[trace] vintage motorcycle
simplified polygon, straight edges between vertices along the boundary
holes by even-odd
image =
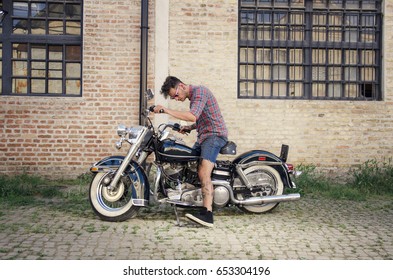
[[[148,114],[153,111],[154,105],[142,112],[145,122],[145,126],[137,126],[128,128],[123,125],[118,125],[117,134],[121,137],[116,145],[119,150],[124,142],[129,143],[130,147],[126,156],[110,156],[95,163],[90,169],[94,174],[89,191],[89,200],[94,212],[103,220],[117,222],[135,217],[140,209],[147,206],[152,202],[168,203],[174,206],[177,223],[180,224],[177,207],[203,207],[202,194],[197,172],[199,156],[195,151],[180,140],[170,135],[169,129],[180,131],[180,125],[176,123],[164,123],[155,128]],[[291,178],[294,172],[293,166],[286,163],[288,152],[288,145],[282,145],[280,157],[263,150],[252,150],[239,155],[233,160],[217,160],[211,175],[214,191],[213,207],[218,208],[234,205],[246,212],[257,213],[264,213],[272,210],[281,202],[298,200],[301,194],[295,193],[283,194],[285,188],[296,188]],[[221,149],[220,154],[236,155],[236,144],[228,140],[226,145]],[[156,177],[149,182],[148,174],[154,171]],[[149,165],[147,159],[152,153],[155,157]],[[150,100],[154,95],[149,89],[147,95]]]

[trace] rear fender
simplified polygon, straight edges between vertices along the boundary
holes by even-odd
[[[235,165],[240,164],[258,164],[271,166],[272,168],[276,169],[280,176],[283,181],[285,187],[294,188],[294,186],[290,178],[286,164],[282,159],[271,153],[267,151],[261,150],[253,150],[244,153],[238,156],[233,162]]]
[[[135,161],[131,161],[125,171],[129,179],[133,182],[132,187],[132,198],[134,205],[139,206],[147,206],[149,202],[149,191],[150,187],[148,179],[146,174],[143,168],[137,163]],[[90,170],[93,173],[100,173],[115,172],[124,160],[125,156],[111,156],[103,159],[93,164]]]

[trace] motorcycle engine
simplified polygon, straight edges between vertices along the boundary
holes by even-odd
[[[196,183],[198,177],[197,172],[197,162],[190,162],[185,164],[177,163],[167,163],[163,165],[163,171],[165,178],[165,183],[166,187],[177,188],[180,181],[181,182],[186,182],[190,184],[192,184]]]
[[[203,198],[201,188],[197,188],[193,187],[185,190],[183,192],[181,196],[181,200],[189,203],[195,205],[193,206],[198,206],[202,207],[203,205]],[[214,188],[213,205],[218,208],[226,206],[229,201],[230,196],[227,188],[223,186],[215,186]]]
[[[203,206],[203,200],[201,188],[199,187],[199,183],[197,171],[198,163],[196,162],[189,162],[185,164],[177,163],[168,163],[163,166],[164,176],[164,183],[168,198],[171,199],[179,199],[195,206]],[[214,194],[213,203],[215,207],[224,207],[228,203],[230,196],[228,189],[224,186],[216,185],[214,187]]]

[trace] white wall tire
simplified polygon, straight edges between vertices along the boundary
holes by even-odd
[[[109,176],[109,173],[97,173],[93,179],[90,186],[89,193],[89,200],[94,212],[103,220],[107,221],[116,222],[123,221],[135,217],[139,211],[140,207],[133,205],[131,197],[131,186],[126,186],[123,182],[119,181],[117,188],[113,190],[109,190],[101,181],[107,176]]]
[[[284,185],[282,180],[278,172],[273,167],[265,165],[253,165],[244,170],[245,175],[250,182],[254,187],[262,186],[269,191],[261,192],[255,192],[251,195],[255,197],[268,195],[269,196],[282,195],[284,190]],[[278,206],[279,202],[277,203],[271,203],[258,205],[248,206],[239,206],[240,209],[246,212],[255,213],[259,214],[264,213],[271,211]],[[237,194],[235,199],[242,200],[248,199],[242,194]],[[240,179],[236,177],[234,185],[241,185]]]

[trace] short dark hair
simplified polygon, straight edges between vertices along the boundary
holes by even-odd
[[[166,99],[169,95],[169,92],[171,88],[175,88],[179,85],[177,84],[183,83],[181,80],[176,77],[172,76],[168,76],[165,81],[161,88],[161,94],[163,94]]]

